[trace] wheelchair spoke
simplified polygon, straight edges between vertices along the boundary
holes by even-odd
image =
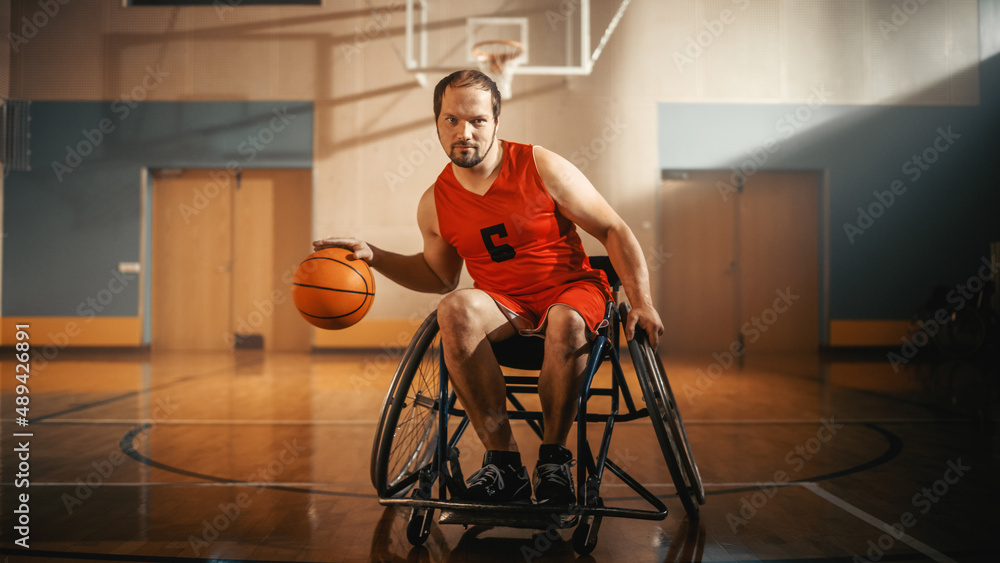
[[[414,472],[420,469],[421,461],[431,446],[428,442],[428,437],[434,432],[436,417],[436,398],[431,384],[436,383],[438,354],[436,346],[432,346],[425,353],[414,382],[414,393],[408,394],[403,406],[407,416],[399,420],[393,443],[390,466],[392,474],[404,475],[409,472]]]

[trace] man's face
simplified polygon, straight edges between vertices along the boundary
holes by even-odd
[[[442,97],[441,110],[437,123],[438,136],[442,146],[454,164],[464,168],[472,168],[481,162],[493,147],[496,139],[497,124],[493,118],[491,93],[474,87],[455,88],[448,86]]]

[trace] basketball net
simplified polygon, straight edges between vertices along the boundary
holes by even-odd
[[[511,98],[511,85],[515,70],[522,62],[523,47],[520,42],[508,40],[492,40],[478,43],[473,46],[472,51],[478,62],[479,69],[495,81],[501,94],[502,100]]]

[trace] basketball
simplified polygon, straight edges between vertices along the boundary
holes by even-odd
[[[349,260],[350,250],[339,248],[326,248],[313,253],[300,263],[293,277],[292,297],[297,310],[308,322],[320,328],[333,330],[346,328],[360,321],[370,309],[374,296],[374,281],[371,269],[364,260]]]

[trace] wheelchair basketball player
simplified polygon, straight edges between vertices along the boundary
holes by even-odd
[[[423,252],[404,256],[354,238],[329,238],[313,242],[314,248],[343,247],[394,282],[418,292],[447,293],[437,309],[443,352],[453,386],[486,450],[482,468],[469,477],[467,500],[494,503],[531,503],[532,491],[538,504],[564,505],[576,502],[571,469],[573,453],[565,447],[573,423],[590,340],[604,319],[605,307],[611,296],[605,273],[591,268],[576,229],[577,225],[604,245],[632,306],[625,329],[626,338],[632,339],[637,325],[646,331],[654,351],[664,327],[651,301],[649,277],[643,252],[633,233],[579,169],[564,158],[542,147],[497,139],[502,98],[494,81],[477,70],[462,70],[443,78],[434,89],[434,110],[439,141],[451,160],[420,200],[416,216],[423,240]],[[538,385],[545,429],[533,478],[529,480],[509,425],[503,376],[490,344],[518,334],[544,337],[544,358]],[[456,290],[464,262],[474,282],[474,288]]]

